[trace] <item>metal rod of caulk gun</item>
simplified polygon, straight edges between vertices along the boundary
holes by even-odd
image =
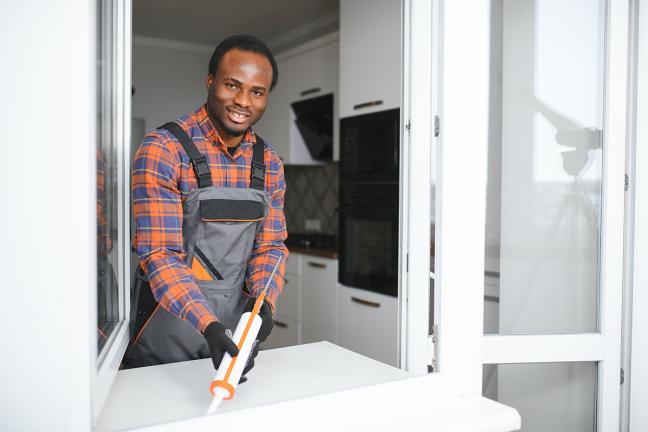
[[[256,343],[256,337],[261,326],[262,320],[259,314],[262,305],[268,288],[282,260],[280,255],[263,290],[257,298],[252,311],[243,313],[236,328],[233,339],[239,349],[239,354],[233,358],[227,353],[225,353],[216,373],[215,377],[211,384],[210,390],[213,394],[213,398],[206,414],[209,415],[215,413],[223,399],[230,399],[233,397],[244,368],[249,358]]]

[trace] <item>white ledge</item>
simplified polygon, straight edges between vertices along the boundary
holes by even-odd
[[[255,367],[248,375],[249,381],[238,388],[234,399],[224,402],[215,416],[203,416],[212,398],[208,390],[213,373],[210,359],[129,370],[119,372],[97,425],[96,431],[138,430],[166,432],[177,431],[252,430],[258,428],[265,431],[344,430],[403,430],[404,426],[410,430],[469,431],[487,431],[500,432],[518,430],[521,420],[515,410],[481,397],[450,397],[452,393],[438,374],[410,377],[403,371],[357,354],[327,342],[263,351],[258,356]]]

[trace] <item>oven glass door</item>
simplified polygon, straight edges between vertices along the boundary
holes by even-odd
[[[341,119],[341,149],[340,178],[341,182],[356,181],[377,181],[381,182],[390,181],[398,181],[399,153],[399,109]]]
[[[339,246],[339,282],[347,286],[376,292],[396,297],[398,293],[398,209],[392,207],[388,208],[374,207],[349,207],[339,209],[341,242]]]

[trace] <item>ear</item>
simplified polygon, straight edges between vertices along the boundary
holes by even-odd
[[[209,73],[206,80],[206,88],[209,93],[209,91],[215,79],[215,77],[210,73]]]

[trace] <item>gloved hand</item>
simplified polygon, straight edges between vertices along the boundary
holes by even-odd
[[[264,301],[258,315],[262,318],[262,323],[259,331],[257,337],[257,341],[261,342],[265,341],[271,332],[273,327],[272,310],[268,302]],[[251,312],[257,299],[256,297],[250,297],[247,301],[244,312]]]
[[[225,333],[225,327],[220,323],[215,321],[208,325],[203,334],[208,344],[211,356],[215,368],[217,370],[224,356],[225,351],[233,357],[237,355],[239,351],[236,345]]]

